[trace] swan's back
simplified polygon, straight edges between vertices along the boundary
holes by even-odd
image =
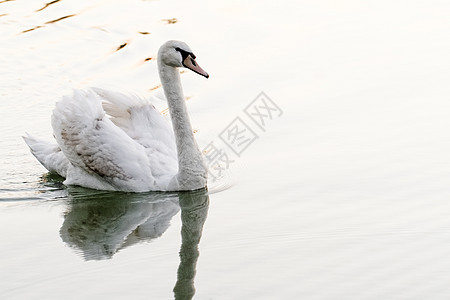
[[[85,91],[75,91],[72,97],[65,97],[57,104],[52,116],[52,125],[55,138],[63,153],[70,163],[67,171],[66,184],[74,184],[99,189],[131,191],[166,190],[170,180],[177,172],[177,164],[175,142],[169,125],[166,121],[152,105],[145,100],[126,96],[122,94],[97,89]]]
[[[94,90],[102,99],[102,107],[113,123],[123,130],[134,140],[144,147],[152,167],[152,171],[155,176],[163,176],[169,174],[176,174],[178,167],[176,147],[173,131],[166,119],[161,114],[148,100],[134,96],[130,96],[120,93],[95,88]]]

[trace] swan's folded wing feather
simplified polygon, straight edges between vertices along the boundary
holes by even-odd
[[[68,183],[86,186],[86,176],[91,176],[92,182],[96,181],[109,183],[113,189],[129,191],[141,191],[154,189],[156,184],[150,168],[150,164],[145,153],[145,149],[114,124],[105,114],[101,106],[101,100],[95,93],[88,91],[75,91],[73,97],[65,97],[57,104],[52,116],[52,124],[55,138],[64,154],[74,167],[68,169],[67,179]],[[79,169],[84,170],[80,174]],[[88,186],[96,188],[95,183],[94,186]]]
[[[169,174],[175,174],[178,166],[175,141],[173,131],[167,121],[153,105],[148,100],[133,96],[126,95],[121,93],[95,88],[93,89],[102,99],[102,105],[104,110],[110,117],[113,123],[123,130],[134,140],[144,147],[151,166],[154,176],[161,176]]]

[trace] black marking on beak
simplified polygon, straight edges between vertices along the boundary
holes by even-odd
[[[176,47],[175,50],[181,53],[183,62],[187,57],[188,56],[190,55],[194,60],[196,57],[193,53],[186,51],[178,47]]]

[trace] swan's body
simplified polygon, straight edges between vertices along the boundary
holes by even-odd
[[[24,138],[33,154],[45,168],[66,178],[64,183],[68,185],[78,185],[95,189],[140,192],[153,191],[195,190],[206,186],[207,171],[203,163],[202,157],[194,138],[181,86],[178,68],[184,66],[206,77],[209,75],[194,62],[195,57],[187,45],[177,41],[170,41],[162,45],[158,53],[158,64],[161,81],[168,103],[174,131],[157,110],[147,101],[118,93],[97,89],[82,91],[75,91],[73,97],[65,97],[57,103],[52,116],[52,126],[57,145],[40,141],[29,136]]]

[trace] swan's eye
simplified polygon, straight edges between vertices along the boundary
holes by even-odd
[[[183,60],[186,59],[189,54],[188,52],[178,47],[176,47],[175,50],[179,52],[181,55]]]

